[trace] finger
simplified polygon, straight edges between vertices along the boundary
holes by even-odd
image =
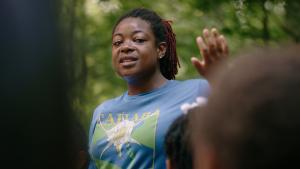
[[[219,36],[219,33],[217,29],[216,28],[212,28],[212,31],[211,29],[212,34],[215,38]]]
[[[208,60],[214,61],[215,55],[216,55],[215,48],[215,44],[212,33],[207,29],[205,28],[203,31],[203,36],[204,38],[203,42],[205,43],[207,47],[207,51],[208,55],[206,56],[210,59]]]
[[[219,59],[220,55],[222,55],[223,50],[222,46],[222,42],[223,42],[221,38],[220,37],[219,33],[218,33],[217,29],[213,28],[212,31],[212,33],[216,42],[216,57],[219,57],[216,59]]]
[[[206,28],[204,28],[203,31],[203,36],[206,43],[208,42],[209,37],[210,33],[208,29]]]
[[[219,38],[221,45],[222,49],[223,57],[228,57],[229,52],[228,47],[227,41],[226,40],[224,36],[222,35],[220,35]]]
[[[196,57],[192,57],[191,60],[192,63],[200,75],[205,76],[206,74],[204,63],[197,58]]]
[[[217,46],[217,41],[218,33],[216,29],[217,28],[212,28],[211,31],[208,36],[208,44],[210,56],[213,59],[211,60],[215,60],[218,59]]]
[[[213,60],[209,57],[209,53],[207,45],[205,44],[202,38],[203,37],[197,37],[196,41],[197,41],[198,48],[200,49],[201,56],[203,57],[205,65],[206,64],[210,64],[212,61]]]

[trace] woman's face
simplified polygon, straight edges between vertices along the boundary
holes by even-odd
[[[114,67],[118,74],[122,77],[138,77],[151,76],[160,73],[159,68],[159,57],[165,49],[162,45],[156,45],[155,41],[155,37],[149,23],[139,18],[128,17],[121,21],[116,27],[113,33],[112,38],[112,62]]]

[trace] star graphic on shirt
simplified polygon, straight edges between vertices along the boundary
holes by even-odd
[[[147,119],[151,117],[157,113],[158,112],[155,112],[150,115],[137,121],[131,121],[126,119],[126,120],[123,119],[113,127],[110,129],[105,129],[100,120],[100,124],[101,128],[103,129],[107,137],[108,144],[106,146],[101,153],[100,158],[101,158],[103,154],[109,147],[114,146],[119,156],[122,156],[121,150],[124,144],[133,143],[139,144],[140,146],[140,143],[131,137],[133,130],[135,127]]]

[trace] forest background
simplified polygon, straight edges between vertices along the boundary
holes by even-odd
[[[89,125],[94,109],[103,101],[122,94],[126,89],[126,84],[114,71],[111,64],[111,36],[112,28],[117,19],[125,12],[133,8],[140,7],[150,8],[154,10],[165,19],[174,21],[172,25],[177,37],[177,50],[181,63],[181,67],[179,73],[176,78],[180,80],[199,77],[199,76],[189,60],[193,56],[201,57],[195,41],[196,36],[202,35],[203,28],[209,28],[216,27],[228,40],[230,51],[230,56],[233,57],[254,47],[273,46],[278,46],[284,43],[299,43],[300,39],[300,1],[292,0],[63,0],[60,13],[61,23],[63,33],[63,37],[68,43],[65,48],[66,61],[64,66],[67,70],[71,89],[70,98],[73,109],[86,129],[88,129]]]

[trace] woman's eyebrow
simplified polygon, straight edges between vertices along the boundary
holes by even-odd
[[[122,34],[120,33],[115,33],[114,32],[113,37],[118,36],[122,36]]]
[[[132,32],[131,35],[137,34],[138,33],[142,33],[146,35],[149,35],[147,33],[141,30],[136,30]],[[123,34],[118,32],[116,33],[115,34],[114,32],[113,37],[116,36],[123,36]]]

